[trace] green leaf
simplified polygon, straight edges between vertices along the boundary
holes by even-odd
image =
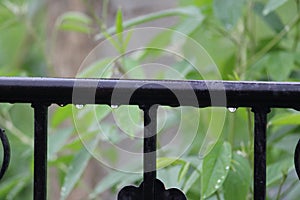
[[[189,36],[190,35],[200,26],[205,18],[206,17],[202,14],[201,10],[195,7],[191,7],[189,8],[190,10],[191,16],[186,16],[184,17],[182,22],[178,24],[175,28],[175,30],[181,33]],[[175,42],[179,34],[175,32],[173,38],[173,42]]]
[[[1,184],[0,187],[0,197],[3,199],[7,199],[7,195],[21,182],[25,182],[31,179],[31,174],[27,173],[28,174],[22,174],[18,173],[17,175],[7,178],[3,179]]]
[[[198,179],[200,176],[200,175],[199,171],[196,170],[192,172],[192,173],[186,181],[185,184],[183,188],[183,192],[186,193],[187,193]]]
[[[68,154],[70,155],[61,155],[54,160],[48,160],[48,165],[51,166],[55,166],[55,167],[59,166],[63,166],[63,169],[66,170],[66,168],[65,167],[69,165],[73,160],[74,159],[74,155],[72,154]],[[62,181],[64,177],[61,177],[62,180],[60,181]]]
[[[0,2],[0,27],[0,31],[5,30],[6,30],[17,25],[18,21],[18,17],[11,12],[5,5],[1,5],[4,2]]]
[[[97,195],[101,194],[102,193],[115,185],[119,183],[127,177],[128,177],[128,173],[118,172],[119,171],[115,171],[110,173],[97,184],[95,188],[89,196],[89,199],[93,199],[97,197]]]
[[[269,0],[264,9],[263,12],[264,15],[268,15],[271,12],[275,10],[279,7],[281,6],[289,0]]]
[[[63,185],[61,189],[61,195],[60,200],[65,200],[73,189],[75,185],[80,179],[80,178],[84,171],[89,161],[92,156],[90,152],[84,147],[83,147],[80,152],[79,152],[75,155],[73,160],[68,169],[67,172],[66,176],[65,176]],[[91,150],[95,149],[98,143],[99,139],[95,138],[89,145],[90,145],[89,149]]]
[[[178,175],[178,182],[180,182],[183,178],[184,177],[185,177],[189,169],[190,165],[190,163],[186,162],[188,163],[186,163],[182,166]]]
[[[37,18],[41,17],[38,15],[45,10],[45,8],[46,0],[31,0],[29,1],[28,2],[28,8],[26,9],[28,9],[27,13],[28,11],[28,15],[30,19],[30,20],[34,21],[36,17]],[[44,13],[40,14],[43,15],[43,14]]]
[[[182,186],[183,180],[182,182],[178,182],[177,176],[175,175],[179,174],[181,166],[177,165],[162,169],[158,171],[157,172],[157,178],[164,181],[165,188],[181,188]]]
[[[85,33],[90,33],[92,30],[90,26],[88,25],[91,25],[92,21],[88,16],[83,13],[79,12],[77,12],[71,11],[73,12],[68,12],[62,15],[57,19],[56,24],[56,28],[60,30],[65,30],[78,32]]]
[[[299,135],[297,134],[291,134],[287,135],[285,134],[283,138],[282,138],[277,142],[274,144],[273,145],[273,146],[278,152],[279,150],[281,155],[284,155],[284,152],[281,152],[284,151],[289,154],[288,155],[292,157],[295,150],[296,141],[300,140],[299,139]],[[280,151],[281,149],[282,151]]]
[[[60,108],[57,108],[53,113],[53,114],[50,119],[51,123],[50,121],[51,126],[55,128],[56,127],[58,126],[66,120],[67,118],[72,117],[72,106],[70,105],[65,106]]]
[[[243,200],[247,199],[248,191],[250,187],[252,171],[248,160],[244,157],[234,152],[233,157],[232,166],[225,181],[223,185],[224,189],[224,198],[225,200],[229,200],[236,199]]]
[[[102,136],[102,134],[99,134],[99,130],[94,130],[96,131],[87,131],[83,134],[79,136],[81,137],[76,137],[76,138],[70,141],[66,144],[63,146],[63,150],[67,150],[78,151],[82,148],[82,142],[84,141],[88,141],[96,137],[97,135]]]
[[[78,75],[79,78],[109,78],[112,76],[114,67],[113,69],[112,63],[114,60],[114,58],[112,58],[106,57],[106,58],[99,60],[96,61],[92,63],[81,71]]]
[[[25,188],[28,183],[28,180],[19,180],[17,185],[13,187],[15,188],[11,189],[6,198],[6,200],[12,200],[16,199],[17,195]]]
[[[182,165],[186,164],[186,161],[176,158],[168,157],[161,157],[157,159],[157,169],[163,168],[168,166],[171,165]]]
[[[275,116],[271,119],[270,120],[268,124],[271,125],[296,125],[300,124],[300,114],[280,114]]]
[[[284,195],[285,199],[292,200],[298,200],[300,195],[300,191],[299,184],[295,184],[290,186],[289,185],[288,192],[289,193],[284,193],[287,195]]]
[[[117,109],[113,109],[113,112],[114,118],[116,121],[116,123],[120,129],[128,135],[132,137],[133,137],[140,131],[142,131],[142,126],[141,128],[142,120],[142,113],[138,106],[121,106]]]
[[[267,72],[269,76],[270,76],[272,80],[281,81],[286,81],[291,73],[294,67],[294,55],[288,52],[282,51],[278,51],[276,52],[272,52],[269,54],[268,55],[268,61]]]
[[[175,42],[177,41],[178,43],[178,37],[179,39],[183,36],[180,34],[181,33],[186,35],[188,36],[192,34],[202,23],[205,17],[204,16],[200,11],[201,10],[197,10],[198,12],[198,14],[194,15],[198,17],[189,17],[186,19],[181,23],[178,26],[177,25],[175,30],[178,31],[179,33],[176,32],[173,35],[172,41]]]
[[[179,3],[181,6],[195,5],[199,7],[207,5],[210,5],[212,2],[212,0],[200,0],[202,1],[197,0],[193,0],[189,1],[185,0],[180,0]]]
[[[65,21],[70,21],[74,22],[88,25],[92,23],[92,20],[86,15],[84,13],[71,11],[72,12],[67,12],[60,16],[58,20],[59,20],[60,24],[64,22]]]
[[[264,7],[265,7],[263,3],[259,2],[256,2],[253,7],[254,11],[269,27],[273,30],[278,33],[279,32],[284,29],[284,25],[279,16],[273,11],[266,15],[263,14]]]
[[[239,1],[233,0],[214,0],[213,4],[214,14],[222,23],[227,29],[230,29],[234,27],[239,19],[241,18],[244,6],[246,1],[244,0],[237,0]]]
[[[143,67],[141,67],[139,62],[135,59],[133,59],[129,57],[124,57],[123,59],[123,63],[121,64],[125,64],[119,67],[122,67],[123,73],[125,74],[126,78],[135,79],[144,79],[145,77],[144,71]]]
[[[72,31],[76,32],[85,33],[87,34],[91,32],[91,29],[88,27],[80,25],[76,23],[68,22],[69,23],[64,23],[59,26],[58,28],[61,30],[68,31]]]
[[[134,30],[129,30],[126,32],[126,36],[124,36],[125,38],[124,37],[123,46],[125,50],[127,48],[130,41],[134,32]]]
[[[33,114],[33,110],[29,106],[20,104],[14,104],[14,105],[10,110],[10,115],[12,122],[14,125],[16,127],[25,134],[29,136],[32,136],[33,130],[33,120],[32,118]],[[27,120],[24,120],[25,119]]]
[[[277,181],[282,179],[283,173],[287,174],[293,167],[293,159],[292,157],[290,158],[286,158],[288,159],[281,160],[273,164],[267,166],[267,178],[266,185],[269,186]]]
[[[200,74],[199,73],[197,70],[196,71],[192,64],[185,60],[180,60],[182,61],[179,61],[173,64],[171,67],[183,76],[185,76],[187,79],[187,75],[193,72]],[[170,74],[170,76],[173,75],[173,79],[174,77],[174,75],[172,74]],[[171,77],[170,78],[171,80]]]
[[[194,169],[190,176],[189,174],[187,181],[186,179],[183,189],[184,193],[187,193],[192,187],[199,178],[200,176],[200,172],[202,168],[203,161],[201,158],[201,160],[197,158],[193,157],[189,158],[184,159],[188,161],[189,161],[194,168]]]
[[[227,176],[229,171],[229,168],[232,156],[231,149],[231,145],[227,142],[222,143],[217,143],[213,149],[210,152],[204,159],[202,167],[201,186],[201,199],[205,199],[212,195],[213,193],[221,187]]]
[[[73,129],[71,126],[70,128],[60,129],[56,130],[56,132],[52,134],[49,134],[48,139],[48,160],[54,160],[56,156],[56,153],[62,148],[69,138],[73,131]]]
[[[199,156],[203,158],[211,151],[219,140],[220,136],[223,131],[223,125],[227,109],[223,108],[212,107],[204,111],[203,109],[204,114],[209,114],[211,118],[206,118],[205,122],[203,123],[208,124],[209,124],[211,119],[214,119],[214,125],[212,126],[208,126],[208,127],[207,131],[203,140],[201,138],[201,147],[199,151]],[[193,120],[189,120],[190,123],[193,123]],[[187,121],[186,124],[188,123]]]
[[[125,49],[123,39],[123,17],[122,10],[119,8],[117,12],[115,22],[117,38],[118,38],[118,43],[117,50],[122,54],[124,53]],[[113,42],[112,44],[114,44]]]
[[[300,53],[298,50],[296,53],[295,51],[294,58],[295,62],[299,67],[300,65]]]
[[[196,7],[192,6],[188,6],[190,7],[183,8],[189,11],[189,15],[184,15],[182,22],[171,28],[175,30],[176,31],[171,31],[169,30],[160,32],[148,43],[147,47],[141,55],[140,54],[140,59],[142,60],[149,56],[149,57],[156,58],[154,57],[160,55],[164,52],[163,50],[168,46],[183,40],[182,38],[184,37],[182,34],[189,36],[201,25],[205,18],[206,17],[202,14],[201,10]]]
[[[163,49],[169,45],[171,43],[173,35],[173,31],[163,31],[159,33],[147,44],[147,49],[146,47],[138,58],[139,60],[143,60],[147,58],[147,57],[151,57],[152,59],[159,56],[160,55],[164,52]]]
[[[22,45],[24,42],[27,36],[26,28],[25,24],[19,22],[16,24],[13,25],[15,26],[10,26],[9,28],[3,29],[0,31],[0,48],[1,46],[0,50],[0,66],[4,67],[5,66],[10,66],[3,69],[2,70],[7,73],[6,71],[11,71],[16,65],[20,60],[20,53],[24,54],[26,52],[19,52],[22,51]],[[0,74],[5,75],[3,72]]]
[[[84,138],[92,132],[98,132],[99,134],[99,122],[105,118],[110,112],[111,114],[111,109],[109,106],[103,105],[87,105],[83,108],[81,109],[77,109],[74,105],[73,110],[73,117],[77,132],[80,134],[81,138]]]
[[[114,123],[101,123],[101,131],[100,136],[102,141],[105,141],[110,142],[114,144],[116,144],[122,140],[129,137],[125,136],[127,135],[121,134],[120,135],[120,131],[118,127],[114,125],[116,124]],[[99,134],[99,132],[96,133]]]
[[[156,20],[161,19],[166,17],[177,16],[200,17],[199,16],[199,10],[197,7],[193,6],[186,6],[188,7],[184,7],[178,8],[165,10],[149,14],[134,18],[134,19],[126,21],[123,22],[123,29],[129,28],[137,25]],[[113,28],[109,28],[106,32],[106,34],[111,35],[117,32],[116,27],[111,27]],[[103,33],[99,33],[101,34],[96,35],[95,38],[97,40],[103,39],[104,37]]]
[[[120,9],[118,9],[116,17],[116,23],[115,21],[116,29],[116,34],[121,34],[123,31],[123,17],[122,10]]]
[[[258,62],[253,65],[251,71],[256,70],[262,72],[262,70],[265,70],[269,79],[276,81],[287,81],[294,67],[294,55],[291,53],[284,51],[274,51],[269,53],[268,53],[261,58]]]

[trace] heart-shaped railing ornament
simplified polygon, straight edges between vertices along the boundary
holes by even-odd
[[[166,189],[164,185],[160,180],[156,179],[156,146],[157,112],[157,108],[156,104],[151,106],[143,106],[139,107],[144,111],[144,152],[143,156],[144,160],[144,179],[139,187],[133,186],[127,186],[122,189],[118,194],[118,200],[185,200],[187,199],[183,192],[178,189],[174,188]]]
[[[156,179],[155,182],[155,199],[158,200],[187,200],[183,192],[176,188],[165,189],[165,187],[164,185],[160,180]],[[143,188],[144,183],[141,183],[139,187],[131,186],[127,186],[122,189],[119,193],[118,196],[118,200],[139,200],[144,199]]]

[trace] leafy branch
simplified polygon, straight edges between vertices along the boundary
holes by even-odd
[[[177,16],[188,16],[199,17],[203,17],[197,8],[193,7],[194,6],[190,6],[188,7],[178,8],[174,9],[170,9],[153,13],[145,15],[126,21],[123,22],[123,28],[125,29],[148,22],[168,17]],[[116,27],[112,27],[106,30],[106,34],[111,35],[115,34],[117,30]],[[105,38],[105,35],[102,33],[95,35],[95,40],[100,40]]]

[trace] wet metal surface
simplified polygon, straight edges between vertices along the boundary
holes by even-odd
[[[217,106],[230,108],[251,107],[254,114],[254,200],[266,200],[266,134],[267,114],[271,108],[292,108],[300,111],[300,83],[296,82],[245,82],[223,81],[196,81],[136,80],[90,79],[37,78],[7,77],[0,77],[0,102],[11,103],[31,103],[34,110],[34,200],[45,200],[47,195],[47,129],[48,107],[52,104],[64,105],[69,104],[81,104],[134,105],[138,105],[144,112],[144,172],[143,181],[139,187],[131,186],[124,187],[118,194],[118,200],[134,200],[138,199],[151,200],[186,200],[185,196],[178,188],[165,189],[164,184],[156,178],[156,142],[157,123],[156,114],[158,106],[189,106],[200,107]],[[0,180],[8,167],[10,156],[10,149],[8,140],[4,132],[0,128],[0,137],[4,151]],[[294,159],[296,171],[300,179],[300,139],[296,147]]]

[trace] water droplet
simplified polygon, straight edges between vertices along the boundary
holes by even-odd
[[[231,167],[227,166],[225,168],[226,170],[230,170],[228,169]]]
[[[64,104],[59,104],[60,107],[64,107],[66,105]]]
[[[221,179],[219,179],[218,178],[217,183],[221,183]]]
[[[218,189],[219,187],[219,185],[215,185],[215,189]]]
[[[111,105],[111,108],[116,109],[118,108],[118,105]]]
[[[81,109],[85,106],[81,104],[77,104],[76,107],[77,109]]]
[[[228,108],[229,112],[234,113],[237,109],[238,108],[230,107]]]

